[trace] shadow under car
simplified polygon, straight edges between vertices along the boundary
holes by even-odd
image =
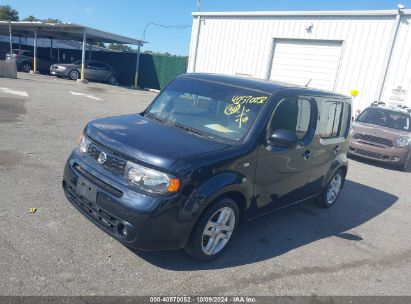
[[[184,254],[182,250],[178,251],[164,251],[150,252],[131,250],[148,262],[162,268],[177,271],[219,269],[248,264],[266,260],[286,253],[294,249],[331,236],[335,236],[350,241],[363,241],[362,236],[346,232],[363,224],[379,215],[389,208],[397,201],[398,197],[388,193],[347,179],[336,205],[328,209],[322,209],[313,204],[312,200],[283,209],[255,220],[250,224],[241,225],[230,246],[225,253],[215,260],[207,263],[199,263]]]

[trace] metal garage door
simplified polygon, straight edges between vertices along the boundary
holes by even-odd
[[[297,84],[301,85],[305,85],[309,82],[310,87],[328,90],[333,90],[338,71],[342,48],[342,41],[308,40],[282,39],[275,39],[270,76],[271,80],[279,81]]]

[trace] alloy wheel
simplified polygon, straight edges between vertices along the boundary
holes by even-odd
[[[22,71],[26,73],[29,73],[31,69],[31,65],[28,63],[24,63],[22,67]]]
[[[76,70],[72,70],[69,75],[70,79],[75,80],[77,80],[79,78],[79,74]]]
[[[328,187],[326,196],[327,202],[330,205],[334,203],[341,189],[342,183],[342,178],[341,173],[337,173],[333,178],[330,183]]]
[[[203,232],[202,239],[202,251],[207,255],[214,255],[221,251],[226,245],[231,237],[235,226],[236,220],[234,211],[229,207],[223,207],[214,213],[209,220],[206,225]]]

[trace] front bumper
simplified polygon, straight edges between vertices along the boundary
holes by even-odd
[[[350,155],[354,155],[360,157],[392,164],[396,164],[400,165],[405,163],[409,152],[408,148],[392,147],[381,147],[360,142],[350,138],[349,144],[349,148],[348,152]]]
[[[54,69],[50,69],[49,71],[51,75],[58,76],[66,76],[65,71],[60,70],[56,69],[52,68]]]
[[[138,193],[124,186],[121,182],[115,183],[111,179],[121,178],[111,173],[101,174],[93,168],[93,160],[85,161],[73,152],[66,164],[62,183],[65,195],[68,199],[82,214],[107,233],[129,247],[144,250],[166,250],[179,249],[184,247],[190,234],[194,221],[189,217],[181,215],[182,198],[177,195],[170,197],[160,196],[156,197]],[[91,184],[96,190],[95,201],[90,201],[81,195],[77,185],[79,178]]]

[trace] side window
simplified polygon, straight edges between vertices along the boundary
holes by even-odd
[[[93,69],[97,68],[96,62],[88,61],[90,62],[86,62],[86,67],[89,68],[93,68]]]
[[[94,64],[97,69],[104,70],[109,70],[108,66],[106,64],[98,62],[95,62]]]
[[[343,112],[341,125],[340,136],[343,137],[347,136],[349,132],[349,128],[351,120],[351,108],[350,104],[346,103],[343,103]]]
[[[275,130],[284,129],[289,130],[296,133],[300,140],[304,138],[307,133],[309,126],[311,118],[311,102],[307,99],[294,97],[292,98],[286,98],[282,100],[276,108],[273,116],[271,122],[270,130],[272,134]]]
[[[322,139],[337,137],[341,135],[340,134],[343,112],[343,103],[339,101],[325,100],[320,107],[319,122],[318,121],[319,129],[319,134]]]

